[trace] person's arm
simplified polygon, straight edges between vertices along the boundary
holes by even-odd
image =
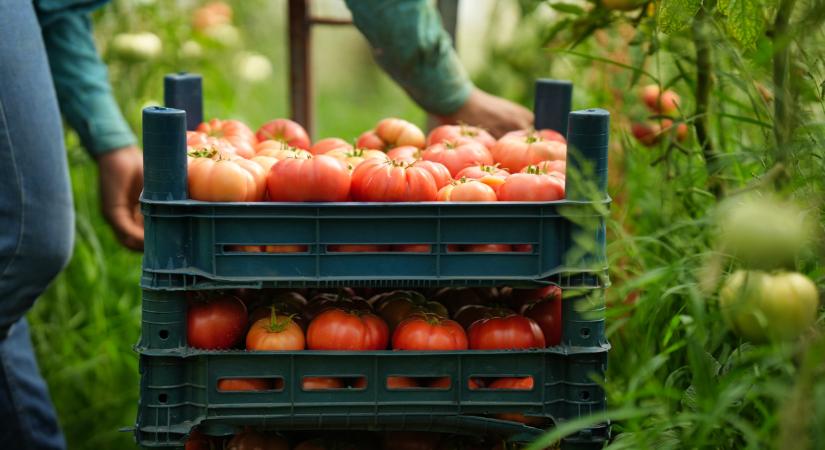
[[[41,17],[42,32],[61,111],[69,125],[77,132],[83,145],[98,162],[100,173],[101,204],[104,215],[114,229],[121,243],[132,249],[141,249],[143,242],[143,229],[141,219],[136,215],[138,197],[142,188],[142,156],[136,145],[136,139],[122,115],[114,99],[108,80],[108,71],[97,52],[93,39],[90,19],[86,13],[69,9]]]
[[[532,125],[533,114],[524,107],[500,98],[487,94],[473,86],[454,49],[448,33],[444,30],[439,13],[430,0],[345,0],[353,16],[353,22],[373,47],[375,59],[382,68],[425,110],[440,117],[443,122],[462,122],[487,128],[495,135]]]

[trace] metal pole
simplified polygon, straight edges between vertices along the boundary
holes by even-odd
[[[290,70],[289,83],[291,114],[291,118],[303,126],[312,137],[314,130],[313,117],[313,100],[312,81],[310,64],[311,58],[311,27],[308,0],[288,0]]]

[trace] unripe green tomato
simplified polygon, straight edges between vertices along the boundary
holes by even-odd
[[[791,272],[783,272],[773,275],[764,272],[739,270],[728,277],[719,293],[720,309],[726,322],[736,334],[754,342],[765,342],[771,340],[793,340],[813,324],[816,318],[819,301],[817,288],[813,282],[802,274]]]
[[[720,250],[734,257],[746,267],[764,270],[792,268],[797,255],[804,250],[812,234],[810,224],[801,210],[791,203],[781,201],[768,197],[750,197],[728,201],[722,205],[719,214],[719,227],[718,242]]]

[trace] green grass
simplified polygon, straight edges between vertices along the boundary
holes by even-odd
[[[634,68],[647,56],[646,70],[680,89],[689,122],[695,86],[685,37],[663,38],[643,22],[634,40],[657,43],[661,51],[652,55],[640,46],[627,47],[618,26],[609,27],[604,35],[586,40],[572,52],[538,50],[549,39],[551,46],[562,37],[548,38],[549,20],[528,15],[512,43],[491,47],[489,64],[476,77],[479,86],[530,103],[532,80],[542,75],[576,80],[574,107],[603,106],[612,112],[611,180],[612,210],[609,252],[613,285],[608,291],[608,335],[613,345],[605,387],[611,407],[601,419],[611,418],[618,436],[610,448],[825,449],[825,343],[821,310],[817,327],[797,343],[754,346],[732,335],[720,317],[714,292],[701,289],[708,281],[707,262],[714,251],[714,234],[710,216],[717,203],[707,189],[707,173],[694,135],[681,150],[639,147],[629,135],[629,123],[644,114],[635,96],[637,72],[609,62],[626,56]],[[121,249],[98,212],[96,169],[70,133],[67,139],[77,215],[77,239],[72,262],[30,313],[38,356],[72,449],[128,448],[133,438],[117,429],[134,423],[139,379],[136,355],[131,350],[140,330],[140,256]],[[107,53],[116,94],[132,126],[139,131],[140,106],[162,99],[162,74],[183,69],[205,74],[206,116],[241,118],[253,126],[287,113],[285,2],[250,1],[237,4],[235,22],[241,25],[242,47],[225,49],[202,40],[205,56],[195,61],[182,59],[176,48],[190,37],[185,12],[176,2],[128,2],[123,0],[94,16],[102,49],[115,32],[153,30],[164,38],[164,55],[151,62],[125,62]],[[397,115],[423,124],[424,114],[372,64],[367,49],[357,32],[326,30],[316,36],[317,102],[317,137],[340,136],[350,140],[384,116]],[[750,185],[771,166],[776,148],[766,124],[773,123],[772,106],[757,99],[750,77],[770,85],[770,53],[761,48],[744,55],[726,40],[717,43],[716,87],[712,96],[711,134],[722,155],[725,179],[733,190]],[[806,43],[809,53],[798,58],[807,71],[795,107],[801,124],[795,140],[787,146],[790,177],[780,186],[781,194],[805,201],[814,217],[822,218],[825,123],[825,107],[815,88],[825,78],[821,55],[822,30]],[[258,51],[273,61],[273,75],[259,84],[237,82],[232,60],[240,49]],[[823,286],[821,238],[799,262],[799,269]],[[548,441],[588,425],[586,419],[558,428]]]

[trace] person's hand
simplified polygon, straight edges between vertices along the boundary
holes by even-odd
[[[139,251],[143,249],[144,235],[143,222],[139,207],[139,197],[143,187],[143,164],[141,151],[136,146],[130,146],[104,153],[98,157],[101,204],[103,215],[112,227],[120,243],[129,249]]]
[[[530,128],[533,124],[534,117],[532,112],[527,108],[505,99],[491,95],[475,87],[468,99],[460,109],[451,115],[440,117],[441,123],[463,123],[484,128],[497,138],[510,131]]]

